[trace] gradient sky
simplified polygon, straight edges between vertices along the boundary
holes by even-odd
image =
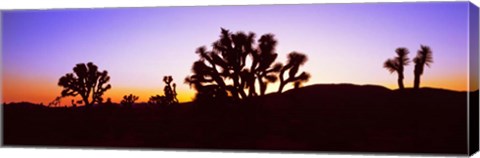
[[[397,75],[389,73],[383,66],[384,61],[395,56],[394,50],[398,47],[407,47],[410,51],[409,57],[413,58],[422,43],[432,48],[434,61],[433,65],[425,70],[422,80],[421,87],[433,87],[463,91],[467,90],[468,44],[468,2],[443,2],[441,3],[388,3],[354,4],[285,5],[188,7],[127,8],[91,9],[23,10],[2,11],[2,66],[3,98],[5,102],[27,101],[47,104],[60,94],[61,88],[57,84],[59,77],[71,72],[75,64],[92,61],[102,70],[107,70],[111,77],[112,90],[107,91],[104,98],[111,97],[113,102],[120,102],[121,96],[132,93],[139,96],[141,101],[147,101],[150,96],[158,94],[163,95],[163,75],[172,75],[178,86],[179,99],[181,102],[190,101],[196,92],[183,82],[185,77],[191,74],[192,63],[198,59],[195,49],[204,45],[211,49],[211,44],[219,38],[221,26],[234,32],[241,31],[257,33],[257,38],[266,33],[273,33],[278,41],[277,50],[280,57],[276,60],[285,63],[287,54],[292,51],[298,51],[307,54],[309,59],[302,69],[311,73],[312,77],[306,85],[325,83],[377,84],[393,89],[397,88]],[[410,88],[413,84],[413,62],[405,70],[405,85]],[[278,85],[270,85],[269,91],[277,89]],[[70,100],[64,100],[62,104],[70,104]]]

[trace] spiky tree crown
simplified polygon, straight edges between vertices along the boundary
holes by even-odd
[[[58,84],[60,86],[64,88],[61,93],[62,97],[71,96],[76,96],[80,94],[86,105],[90,105],[96,103],[101,103],[103,100],[102,96],[105,92],[111,88],[111,85],[106,83],[110,80],[110,78],[107,71],[101,71],[103,72],[98,71],[98,67],[91,62],[86,64],[82,63],[77,64],[73,69],[74,73],[68,73],[60,78]],[[90,99],[91,96],[91,101],[89,101]]]

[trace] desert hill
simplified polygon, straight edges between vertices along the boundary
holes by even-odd
[[[74,108],[47,108],[20,104],[11,104],[4,106],[4,144],[9,146],[26,145],[89,147],[179,148],[273,150],[320,151],[385,152],[408,153],[412,152],[451,153],[465,154],[467,150],[467,124],[466,117],[467,93],[433,88],[394,90],[379,86],[371,85],[331,84],[333,85],[313,85],[287,91],[281,94],[270,94],[265,96],[247,99],[239,103],[211,105],[201,105],[194,103],[188,103],[167,107],[137,106],[131,109],[117,107],[111,108],[102,108],[98,106],[92,109]]]

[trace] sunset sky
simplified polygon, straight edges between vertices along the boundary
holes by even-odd
[[[111,78],[112,89],[107,91],[104,98],[111,97],[113,102],[120,102],[122,96],[131,93],[140,96],[139,102],[147,101],[150,96],[158,94],[163,96],[163,76],[172,75],[177,87],[178,98],[182,102],[191,101],[196,91],[184,82],[185,77],[191,74],[191,65],[199,58],[195,51],[199,46],[207,46],[210,51],[213,42],[219,39],[220,27],[234,31],[256,32],[257,38],[266,33],[273,33],[278,41],[276,50],[279,55],[277,61],[285,63],[287,54],[292,51],[298,51],[308,55],[308,61],[301,69],[310,73],[312,77],[306,85],[329,83],[373,84],[380,85],[393,89],[397,88],[397,75],[389,73],[383,66],[384,61],[395,56],[395,48],[404,46],[410,50],[409,59],[413,58],[422,44],[430,46],[433,51],[434,62],[430,68],[426,68],[421,82],[421,87],[432,87],[463,91],[467,90],[468,52],[468,2],[444,2],[440,3],[388,3],[354,4],[281,5],[188,7],[125,8],[95,9],[16,10],[2,11],[2,64],[3,102],[27,101],[47,104],[60,94],[62,88],[57,85],[58,79],[67,73],[73,72],[72,68],[78,63],[94,62],[101,70],[107,70]],[[413,62],[405,68],[405,87],[413,87]],[[277,90],[278,85],[270,85],[269,91]],[[63,100],[62,104],[71,104],[69,100]]]

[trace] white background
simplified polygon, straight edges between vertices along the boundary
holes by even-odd
[[[227,151],[213,151],[169,150],[156,151],[150,150],[135,150],[125,149],[121,150],[113,149],[87,149],[47,148],[24,148],[26,147],[6,148],[2,147],[0,150],[0,157],[32,157],[39,158],[70,157],[74,158],[103,157],[107,158],[146,157],[164,157],[207,158],[216,157],[249,158],[285,158],[289,157],[308,158],[316,158],[320,157],[333,158],[338,158],[355,157],[359,158],[378,157],[434,157],[431,155],[412,155],[408,154],[404,155],[392,154],[356,153],[306,153],[272,152],[251,152],[241,151],[237,152]],[[176,0],[166,1],[144,0],[0,0],[0,9],[4,10],[8,9],[39,9],[62,8],[87,8],[118,7],[136,7],[159,6],[183,6],[206,5],[234,5],[257,4],[292,4],[327,3],[378,2],[400,2],[423,1],[429,0],[340,0],[231,0],[227,1],[217,0]],[[480,6],[480,0],[471,0],[478,6]],[[447,155],[440,155],[440,157],[450,157]],[[478,153],[473,157],[480,157]],[[444,0],[434,0],[437,1],[446,1]]]

